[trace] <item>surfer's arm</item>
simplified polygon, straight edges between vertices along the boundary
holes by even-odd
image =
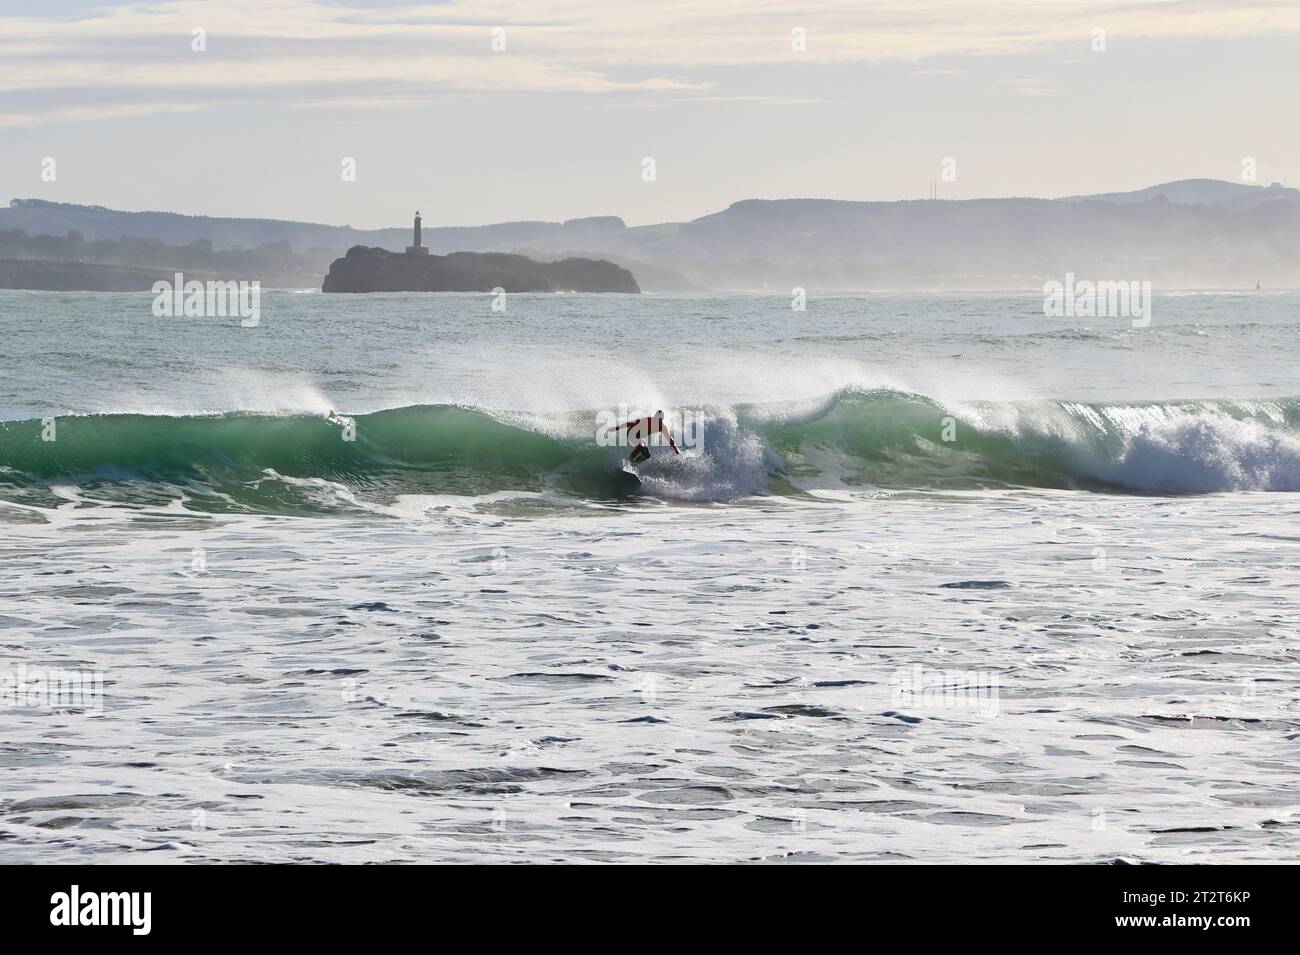
[[[661,425],[661,433],[666,437],[669,444],[676,454],[680,455],[681,453],[670,431],[665,426]]]

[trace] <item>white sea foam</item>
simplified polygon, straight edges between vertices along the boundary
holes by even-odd
[[[1271,428],[1255,421],[1241,421],[1222,415],[1198,414],[1157,422],[1143,422],[1128,437],[1121,457],[1109,465],[1093,464],[1096,476],[1122,485],[1152,491],[1300,491],[1300,439],[1294,433]]]
[[[731,501],[767,492],[769,485],[768,473],[780,464],[758,434],[740,427],[733,413],[715,411],[704,416],[700,430],[701,445],[676,456],[664,446],[657,447],[651,459],[635,466],[645,494],[672,500],[698,502]]]

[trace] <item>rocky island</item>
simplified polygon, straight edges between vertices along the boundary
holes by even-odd
[[[376,247],[354,246],[332,263],[323,284],[323,292],[357,293],[407,291],[490,292],[498,288],[508,292],[551,292],[640,293],[640,288],[631,272],[609,261],[573,257],[551,262],[540,262],[519,254],[456,252],[437,257],[421,244],[421,221],[418,212],[415,219],[415,244],[400,254]]]

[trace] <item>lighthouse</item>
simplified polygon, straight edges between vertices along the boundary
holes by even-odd
[[[414,241],[413,245],[406,248],[405,253],[409,255],[429,255],[429,250],[422,245],[421,227],[422,219],[420,212],[417,210],[414,217]]]

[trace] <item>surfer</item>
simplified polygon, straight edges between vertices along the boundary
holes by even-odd
[[[664,421],[664,412],[658,409],[653,416],[632,419],[615,429],[616,431],[626,429],[629,443],[636,442],[628,460],[631,464],[636,464],[648,459],[651,455],[646,440],[657,434],[663,434],[676,454],[682,454]]]

